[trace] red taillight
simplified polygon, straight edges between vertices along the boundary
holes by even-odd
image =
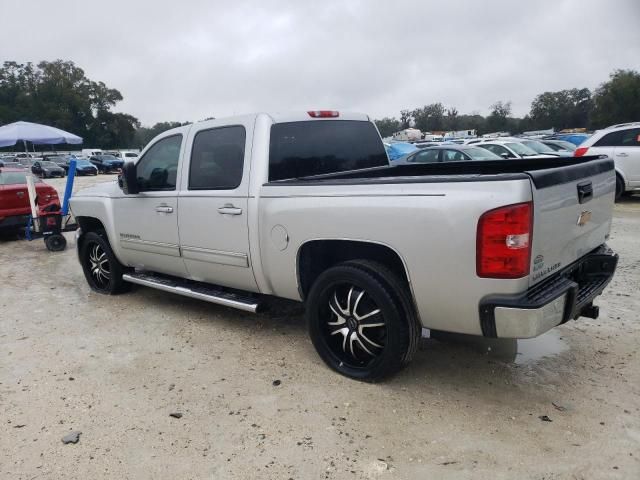
[[[309,116],[313,118],[334,118],[339,117],[339,112],[337,111],[324,110],[320,110],[318,111],[308,111]]]
[[[531,202],[527,202],[503,207],[486,212],[479,219],[477,231],[477,250],[476,254],[477,272],[478,277],[509,279],[520,278],[528,275],[530,267],[533,215]]]
[[[574,157],[579,157],[583,156],[587,153],[588,149],[588,147],[578,147],[574,152]]]

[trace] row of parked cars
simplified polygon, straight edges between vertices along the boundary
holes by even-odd
[[[541,138],[511,137],[483,138],[466,139],[455,142],[417,142],[413,144],[398,142],[385,143],[389,158],[393,164],[432,163],[466,161],[484,161],[508,159],[523,159],[529,157],[566,157],[590,155],[605,155],[614,160],[616,168],[616,200],[626,193],[640,192],[640,122],[632,122],[612,126],[589,135],[585,134],[558,135]]]
[[[78,157],[74,155],[63,155],[61,154],[45,155],[41,157],[31,157],[26,154],[20,154],[24,156],[10,156],[0,157],[0,167],[5,167],[30,169],[33,174],[43,178],[65,177],[68,173],[70,161],[76,159],[76,173],[79,175],[96,175],[99,173],[118,173],[123,165],[124,161],[109,154],[100,154],[87,157]]]

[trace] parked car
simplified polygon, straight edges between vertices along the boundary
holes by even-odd
[[[530,148],[539,154],[555,156],[561,157],[566,156],[568,157],[573,156],[573,152],[565,151],[559,151],[554,149],[542,142],[538,140],[531,139],[525,138],[521,138],[518,142]]]
[[[501,160],[503,158],[486,149],[471,145],[452,145],[442,145],[429,147],[422,149],[400,158],[393,164],[431,163],[465,161],[480,161]]]
[[[79,175],[98,175],[98,168],[93,164],[89,161],[85,159],[76,159],[76,173]],[[67,167],[68,169],[68,164]]]
[[[46,161],[52,162],[61,167],[67,174],[68,170],[68,165],[66,156],[62,155],[46,155],[42,158]]]
[[[578,146],[585,141],[592,135],[584,133],[571,133],[569,134],[556,134],[544,137],[544,139],[556,140],[560,140],[567,141],[574,144],[574,145]]]
[[[123,161],[118,159],[112,155],[101,154],[99,155],[94,155],[89,158],[90,162],[97,167],[99,173],[115,173],[119,172],[122,167],[124,163]]]
[[[65,175],[65,170],[54,162],[41,160],[42,161],[35,161],[31,167],[32,173],[43,178],[49,178],[58,177],[63,178]]]
[[[576,145],[570,142],[562,140],[548,140],[542,139],[541,142],[553,149],[560,152],[569,152],[572,154],[575,150],[577,148]]]
[[[554,158],[557,156],[553,155],[540,154],[534,150],[518,141],[512,140],[506,140],[488,139],[472,144],[488,150],[497,155],[505,159],[509,159],[533,157]]]
[[[124,152],[109,152],[107,153],[112,155],[118,159],[123,161],[134,161],[138,158],[139,154],[134,152],[126,151]]]
[[[577,158],[586,155],[606,155],[615,161],[616,175],[616,199],[620,198],[624,193],[640,192],[640,122],[636,122],[608,128],[596,132],[575,150],[574,154]]]
[[[26,183],[26,173],[24,169],[18,169],[5,167],[0,169],[0,232],[7,233],[14,233],[24,228],[27,224],[31,212]],[[39,179],[35,179],[35,184],[39,208],[41,212],[60,209],[60,204],[57,192],[53,187],[43,182]]]
[[[309,334],[318,353],[328,366],[347,376],[363,380],[375,380],[393,374],[413,357],[423,328],[491,337],[519,338],[536,336],[559,324],[580,316],[597,317],[599,311],[592,303],[612,278],[618,259],[604,244],[612,223],[614,166],[610,158],[541,158],[495,162],[462,162],[454,175],[450,164],[390,165],[381,139],[368,115],[330,111],[315,111],[287,114],[265,113],[199,122],[164,132],[151,141],[136,162],[126,162],[118,182],[104,182],[76,193],[71,199],[71,209],[80,226],[77,236],[78,257],[89,286],[97,292],[114,295],[134,283],[248,311],[260,310],[267,295],[305,302]]]

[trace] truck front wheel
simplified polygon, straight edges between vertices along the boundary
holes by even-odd
[[[130,284],[124,281],[122,278],[125,268],[116,258],[106,238],[105,232],[88,232],[82,239],[82,243],[80,251],[80,259],[85,277],[91,289],[99,293],[111,295],[124,292],[130,288]]]
[[[306,307],[308,326],[311,339],[319,355],[329,367],[348,377],[366,381],[376,381],[392,375],[401,369],[410,360],[417,348],[421,332],[408,295],[398,277],[381,264],[367,261],[352,261],[340,264],[323,272],[315,282],[309,294]]]

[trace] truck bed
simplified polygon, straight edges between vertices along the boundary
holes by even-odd
[[[613,160],[596,156],[585,156],[583,157],[570,157],[544,158],[534,157],[526,159],[491,161],[475,161],[406,165],[406,164],[305,177],[269,182],[268,185],[343,185],[366,184],[456,182],[473,181],[492,181],[511,180],[531,178],[537,189],[613,170],[614,166]],[[569,167],[561,169],[556,167]]]

